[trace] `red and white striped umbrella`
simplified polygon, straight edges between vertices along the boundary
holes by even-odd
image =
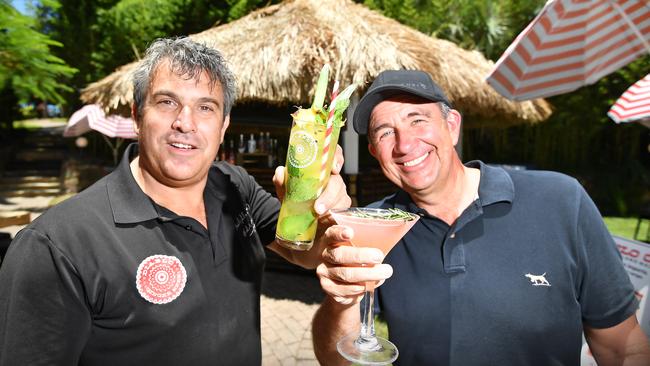
[[[497,62],[494,69],[487,78],[487,82],[502,95],[512,100],[526,100],[556,95],[572,91],[582,86],[594,83],[604,76],[626,65],[642,54],[650,51],[650,5],[647,0],[550,0],[536,17],[513,42]]]
[[[134,130],[134,124],[132,119],[114,115],[106,116],[104,112],[100,106],[96,104],[91,104],[83,107],[72,114],[64,131],[63,136],[68,137],[72,137],[81,135],[91,130],[95,130],[106,136],[113,138],[117,137],[119,138],[136,139],[137,136]]]
[[[622,95],[609,110],[608,116],[617,123],[634,122],[640,122],[650,129],[650,73],[642,79],[638,81],[625,91]]]

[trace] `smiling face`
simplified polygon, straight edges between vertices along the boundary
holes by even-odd
[[[377,159],[385,176],[395,184],[410,194],[421,195],[444,190],[445,183],[449,181],[451,170],[458,165],[453,163],[459,159],[454,147],[458,140],[460,123],[460,116],[456,110],[450,110],[444,119],[439,105],[413,96],[396,96],[387,99],[376,105],[371,114],[368,128],[369,146],[370,153]]]
[[[152,79],[145,101],[142,116],[136,116],[140,150],[140,165],[145,174],[167,187],[186,187],[206,180],[209,168],[215,157],[229,123],[229,116],[223,117],[223,92],[219,81],[211,85],[207,73],[203,72],[197,78],[189,79],[171,71],[168,61],[164,61],[157,68]]]

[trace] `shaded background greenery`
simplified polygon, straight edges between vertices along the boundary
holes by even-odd
[[[66,115],[80,107],[79,92],[86,85],[107,75],[117,67],[137,59],[153,39],[160,37],[196,33],[212,26],[237,19],[253,10],[279,1],[243,0],[208,1],[204,0],[48,0],[32,1],[30,16],[18,13],[8,0],[0,0],[0,116],[1,142],[9,142],[11,121],[20,117],[17,102],[45,100],[62,105]],[[650,181],[648,159],[649,130],[638,124],[616,125],[606,116],[606,112],[623,91],[650,71],[647,55],[592,85],[564,95],[547,99],[553,105],[554,113],[548,121],[535,125],[524,125],[507,128],[480,127],[464,131],[463,160],[480,159],[490,163],[516,164],[538,169],[558,170],[578,178],[592,196],[603,213],[609,215],[634,215],[648,199]],[[452,41],[465,48],[479,50],[488,58],[496,61],[516,36],[534,17],[546,0],[365,0],[360,2],[426,34]]]

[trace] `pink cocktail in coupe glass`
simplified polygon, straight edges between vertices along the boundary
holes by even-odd
[[[353,229],[354,235],[351,241],[353,246],[378,248],[386,255],[412,227],[420,217],[400,210],[392,209],[365,208],[353,207],[351,208],[331,211],[332,216],[339,225],[347,226]],[[352,362],[363,365],[386,365],[395,361],[398,356],[398,349],[391,341],[375,336],[374,319],[374,283],[366,283],[366,291],[364,297],[363,315],[360,334],[352,334],[344,337],[337,344],[338,351],[343,357]]]

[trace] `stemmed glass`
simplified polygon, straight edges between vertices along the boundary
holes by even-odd
[[[353,246],[378,248],[386,255],[411,228],[418,220],[420,216],[395,209],[386,209],[353,207],[346,209],[338,209],[330,211],[337,224],[351,227],[354,231],[352,242]],[[366,291],[364,295],[362,321],[360,334],[349,334],[337,342],[337,350],[343,357],[352,362],[363,365],[386,365],[395,361],[398,356],[397,347],[391,342],[375,335],[374,318],[374,292],[375,284],[371,282],[365,282]]]

